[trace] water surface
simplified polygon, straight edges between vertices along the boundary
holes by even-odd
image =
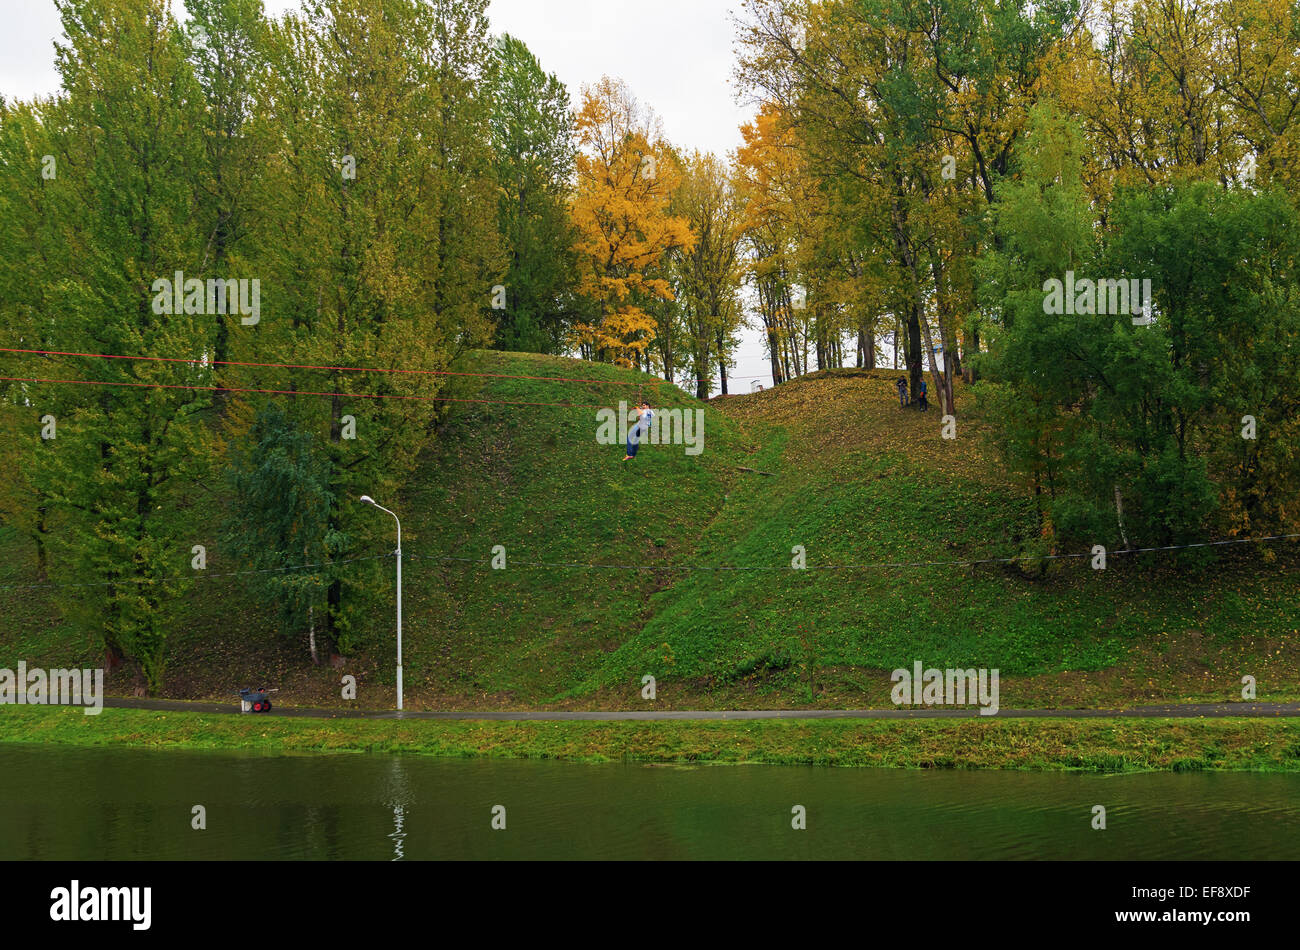
[[[762,766],[677,767],[368,755],[290,756],[0,744],[0,859],[316,859],[321,860],[472,859],[1300,859],[1300,775],[1208,773],[1118,775]],[[193,805],[205,807],[207,830],[191,830]],[[1106,806],[1106,830],[1092,830],[1093,805]],[[791,829],[794,805],[806,808],[807,830]],[[505,806],[505,831],[491,828],[495,805]]]

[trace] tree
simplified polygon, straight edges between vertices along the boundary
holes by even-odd
[[[952,377],[959,367],[959,340],[965,330],[969,348],[978,351],[978,325],[960,326],[970,307],[973,286],[961,265],[985,236],[971,233],[980,199],[990,201],[1054,43],[1075,23],[1075,0],[1006,5],[987,0],[869,0],[816,3],[785,0],[747,0],[739,78],[781,113],[819,191],[832,203],[834,220],[857,224],[846,238],[814,239],[811,246],[846,247],[847,269],[875,283],[865,295],[901,317],[907,332],[907,364],[912,387],[919,385],[925,358],[946,412],[953,412]],[[934,356],[940,343],[945,355],[942,367]]]
[[[991,212],[996,240],[976,265],[981,289],[977,304],[1000,318],[989,320],[989,352],[983,362],[991,378],[1006,385],[985,386],[981,396],[996,422],[996,437],[1012,470],[1022,475],[1031,493],[1043,537],[1055,541],[1054,506],[1063,489],[1065,461],[1086,423],[1072,411],[1091,391],[1076,369],[1092,349],[1092,327],[1079,315],[1048,314],[1044,307],[1044,282],[1062,278],[1068,269],[1086,273],[1097,254],[1093,214],[1083,180],[1085,144],[1081,131],[1049,101],[1036,105],[1015,156],[1017,176],[998,183]],[[1118,522],[1094,510],[1086,526],[1075,516],[1073,530],[1109,538],[1118,531]],[[1108,492],[1115,484],[1113,472],[1100,482]]]
[[[655,332],[655,318],[644,309],[649,299],[668,300],[674,296],[667,278],[653,275],[669,252],[693,248],[695,240],[686,221],[668,211],[681,176],[676,159],[651,115],[643,111],[624,84],[604,76],[596,85],[583,88],[583,101],[576,120],[579,149],[576,159],[577,183],[572,212],[577,231],[578,293],[592,301],[596,314],[575,328],[576,339],[586,357],[635,367],[643,363]]]
[[[738,188],[745,214],[740,226],[746,246],[745,270],[757,293],[759,314],[765,330],[774,384],[802,374],[797,341],[799,317],[796,312],[796,254],[797,238],[794,207],[799,199],[799,157],[791,139],[788,125],[783,123],[779,109],[766,104],[753,121],[740,129],[746,144],[736,152]]]
[[[231,409],[226,439],[247,443],[266,399],[284,400],[295,431],[311,433],[325,472],[327,554],[331,565],[320,572],[325,588],[319,631],[323,645],[346,655],[363,642],[384,583],[375,561],[348,561],[375,543],[385,527],[354,503],[357,496],[393,497],[432,431],[443,372],[460,348],[487,343],[498,210],[487,153],[487,100],[479,94],[478,63],[488,59],[481,2],[425,4],[407,0],[310,2],[303,17],[289,15],[269,30],[266,74],[253,134],[262,140],[268,166],[257,180],[256,202],[263,211],[248,250],[266,281],[266,319],[231,340],[238,362],[275,365],[231,367],[228,376],[241,388],[324,395],[249,397]],[[262,526],[248,522],[249,537],[256,538]],[[347,367],[369,367],[382,372],[353,372]]]
[[[0,345],[13,349],[50,350],[56,310],[57,277],[71,265],[62,228],[73,208],[67,197],[66,176],[61,184],[58,173],[62,152],[56,104],[6,103],[0,98],[0,219],[6,223],[0,230]],[[41,438],[44,418],[63,419],[82,394],[70,387],[37,389],[32,383],[0,382],[0,443],[10,448],[0,455],[0,517],[32,541],[38,577],[44,579],[48,571],[52,510],[50,495],[36,473],[45,463],[45,456],[57,443]],[[20,379],[43,376],[48,368],[46,358],[33,354],[11,353],[4,355],[8,374]]]
[[[1127,547],[1187,543],[1211,533],[1286,532],[1297,522],[1288,486],[1300,473],[1295,461],[1298,358],[1287,342],[1297,334],[1300,285],[1295,267],[1300,229],[1294,207],[1281,194],[1225,190],[1206,182],[1120,186],[1104,217],[1089,199],[1082,170],[1087,152],[1079,128],[1046,103],[1037,108],[1019,152],[1020,178],[1000,186],[994,212],[1002,242],[980,265],[989,296],[1002,299],[1010,318],[999,325],[990,343],[988,403],[1010,462],[1032,485],[1046,538]],[[1115,283],[1149,281],[1152,324],[1134,320],[1136,300],[1115,308]],[[1076,269],[1079,294],[1064,310],[1048,305],[1048,282]]]
[[[1113,440],[1130,446],[1141,512],[1159,527],[1151,533],[1172,543],[1204,535],[1209,528],[1232,534],[1290,532],[1300,523],[1291,487],[1300,475],[1296,448],[1300,427],[1300,357],[1294,345],[1300,327],[1300,214],[1281,192],[1253,193],[1196,182],[1120,190],[1112,210],[1114,236],[1106,251],[1107,272],[1150,275],[1157,317],[1156,329],[1158,342],[1132,352],[1117,341],[1102,354],[1125,373],[1111,373],[1115,390],[1101,388],[1094,411],[1100,427]],[[1247,415],[1254,421],[1252,437],[1245,435]]]
[[[573,247],[576,237],[568,212],[574,165],[573,131],[567,90],[554,74],[547,74],[522,41],[505,34],[499,39],[491,88],[492,108],[491,132],[496,179],[499,185],[498,228],[507,248],[506,307],[498,313],[495,342],[501,349],[561,353],[574,318],[572,289],[576,278]]]
[[[227,269],[236,262],[239,244],[248,232],[255,209],[251,202],[252,180],[263,159],[258,152],[259,140],[248,133],[258,75],[264,67],[262,60],[265,28],[261,0],[191,0],[185,5],[192,18],[186,27],[190,62],[203,96],[203,162],[189,173],[196,189],[203,252],[194,275],[227,278]],[[229,316],[216,315],[213,358],[218,365],[229,358]]]
[[[61,0],[59,8],[67,41],[56,45],[64,94],[55,110],[60,131],[58,191],[65,210],[60,221],[69,253],[57,266],[34,277],[45,281],[52,319],[41,334],[54,350],[162,357],[210,352],[212,325],[192,307],[160,314],[155,283],[199,263],[190,172],[201,159],[201,93],[188,64],[179,27],[160,0]],[[39,376],[91,381],[63,406],[56,440],[44,450],[30,477],[62,515],[56,555],[68,572],[103,587],[62,591],[65,608],[100,629],[111,666],[130,659],[151,691],[162,682],[170,606],[187,585],[194,528],[182,514],[181,487],[194,481],[211,455],[202,415],[212,404],[208,395],[185,387],[210,384],[210,365],[189,363],[56,357],[48,360]]]
[[[307,627],[311,662],[319,663],[314,619],[323,609],[330,580],[329,564],[343,539],[331,533],[331,509],[343,501],[330,492],[330,469],[311,432],[298,428],[285,410],[278,404],[270,401],[262,406],[244,441],[233,445],[227,482],[235,505],[226,526],[226,539],[232,553],[256,573],[251,578],[251,588],[271,614],[279,617],[281,635],[294,636]]]
[[[697,398],[706,399],[710,394],[714,363],[726,377],[727,340],[733,336],[743,317],[738,298],[740,280],[739,253],[743,210],[726,166],[713,155],[695,152],[688,161],[676,205],[696,236],[694,247],[678,256],[675,265],[677,297],[681,304],[690,369],[695,378]]]
[[[1215,84],[1229,103],[1236,121],[1235,131],[1246,147],[1234,179],[1275,186],[1295,196],[1300,179],[1300,88],[1294,79],[1300,72],[1300,11],[1289,0],[1228,0],[1215,4],[1216,36],[1232,36],[1234,41],[1213,44]]]

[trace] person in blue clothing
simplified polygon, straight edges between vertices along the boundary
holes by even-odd
[[[923,377],[919,383],[917,392],[920,411],[925,411],[928,409],[927,394],[927,384]]]
[[[638,408],[638,420],[628,434],[626,451],[624,462],[635,458],[640,442],[649,435],[650,427],[653,420],[653,412],[647,403],[642,403]]]

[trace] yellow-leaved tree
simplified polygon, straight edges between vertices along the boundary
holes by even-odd
[[[673,300],[673,293],[663,268],[664,256],[675,250],[691,250],[695,240],[687,221],[670,213],[669,204],[681,178],[680,162],[662,135],[655,117],[640,107],[624,83],[605,76],[593,86],[584,86],[576,124],[579,150],[576,157],[577,184],[571,211],[579,235],[575,246],[579,272],[578,294],[592,302],[591,315],[575,324],[576,341],[584,358],[640,367],[646,363],[647,348],[655,336],[656,320],[642,305],[650,300]]]

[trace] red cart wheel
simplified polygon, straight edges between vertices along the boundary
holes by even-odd
[[[253,702],[253,712],[262,712],[262,702]]]
[[[264,712],[268,712],[271,710],[272,706],[271,702],[268,700],[264,703],[263,710]]]

